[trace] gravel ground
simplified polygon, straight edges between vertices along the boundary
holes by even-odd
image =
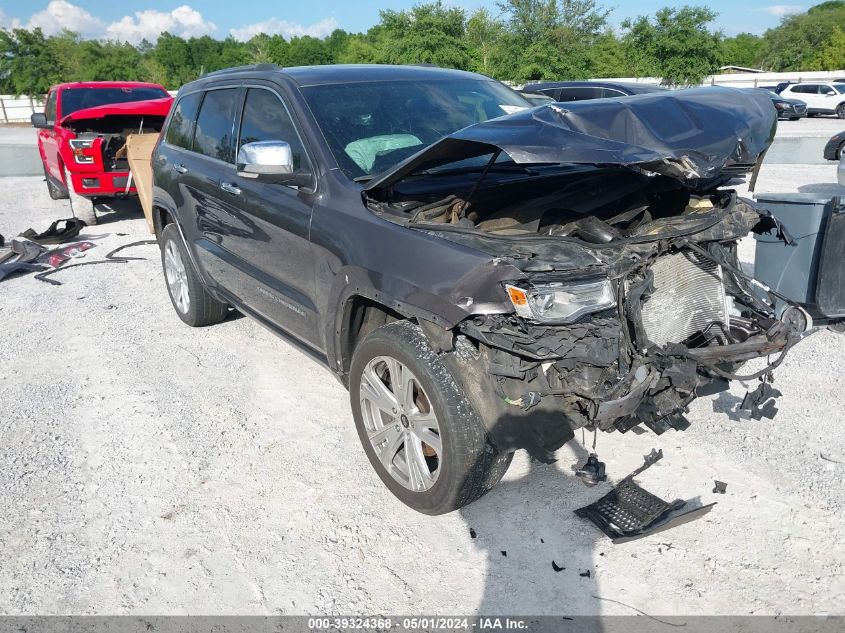
[[[570,472],[585,452],[576,442],[559,450],[559,463],[545,467],[519,454],[501,486],[460,513],[431,518],[414,513],[393,499],[372,471],[358,443],[345,390],[325,370],[247,318],[234,318],[214,327],[193,330],[181,324],[168,302],[155,245],[132,252],[146,260],[68,270],[55,277],[64,284],[55,288],[26,275],[0,283],[0,405],[5,413],[0,421],[0,614],[223,614],[384,613],[633,614],[616,600],[651,614],[845,614],[845,497],[844,376],[841,372],[845,337],[819,331],[795,349],[776,377],[783,395],[775,421],[753,421],[734,413],[745,391],[737,383],[729,393],[696,401],[689,416],[693,424],[685,433],[600,435],[597,447],[612,479],[632,471],[651,448],[663,448],[666,458],[640,477],[646,487],[664,498],[695,497],[719,503],[706,518],[640,541],[615,546],[571,511],[603,495],[611,483],[588,490]],[[41,178],[0,178],[0,233],[9,236],[69,215],[65,201],[50,201]],[[148,237],[138,209],[131,202],[103,214],[103,223],[84,232],[99,244],[86,258],[95,261],[116,246]],[[837,192],[834,165],[764,167],[758,190]],[[727,495],[712,495],[713,478],[728,482]],[[744,243],[743,259],[753,257],[753,243]],[[823,124],[819,119],[788,124],[797,127]]]

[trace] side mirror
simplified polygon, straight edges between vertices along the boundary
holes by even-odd
[[[295,171],[293,163],[293,157],[290,145],[283,141],[261,141],[243,144],[240,149],[237,158],[237,172],[240,177],[258,179],[265,182],[295,186],[309,186],[313,180],[311,172]]]
[[[31,116],[31,124],[36,128],[44,129],[48,129],[52,127],[47,121],[46,114],[42,113],[33,113]]]

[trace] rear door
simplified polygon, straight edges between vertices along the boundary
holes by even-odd
[[[191,138],[188,149],[172,156],[170,168],[180,194],[179,206],[187,211],[182,221],[188,238],[193,242],[199,263],[207,277],[239,299],[239,281],[232,254],[226,250],[231,238],[232,225],[230,218],[238,215],[238,199],[224,189],[224,185],[231,182],[235,174],[234,148],[235,140],[235,117],[243,93],[239,86],[225,85],[210,88],[204,92],[194,124],[190,130]]]

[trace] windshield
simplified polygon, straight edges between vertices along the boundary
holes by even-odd
[[[342,171],[350,178],[362,179],[388,169],[427,146],[464,127],[531,107],[525,99],[500,83],[491,80],[457,79],[459,80],[397,81],[321,85],[305,87],[302,91]]]
[[[80,110],[111,104],[131,102],[164,98],[170,95],[161,88],[149,87],[126,87],[124,88],[70,88],[62,91],[62,117],[66,116]]]

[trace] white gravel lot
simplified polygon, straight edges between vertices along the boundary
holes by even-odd
[[[181,324],[168,302],[155,245],[130,252],[147,260],[69,270],[56,276],[64,285],[54,287],[23,275],[0,283],[0,614],[261,614],[382,613],[633,614],[632,609],[600,599],[611,598],[651,614],[845,614],[845,395],[845,338],[823,330],[799,345],[775,376],[783,397],[775,421],[756,421],[732,415],[745,391],[738,384],[728,393],[695,401],[686,433],[600,435],[597,450],[616,480],[637,467],[651,447],[662,448],[666,458],[644,474],[640,482],[658,495],[719,502],[706,518],[640,541],[615,546],[572,511],[605,493],[612,483],[588,489],[569,470],[585,453],[578,445],[562,448],[557,465],[537,465],[520,453],[500,487],[463,511],[436,518],[416,514],[392,498],[371,469],[357,439],[345,390],[321,367],[247,318],[234,318],[211,328],[191,329]],[[8,237],[70,215],[65,201],[50,201],[41,178],[0,178],[0,232]],[[764,167],[758,190],[839,192],[832,164]],[[148,237],[139,210],[130,202],[83,233],[99,244],[87,257],[96,260],[116,246]],[[818,119],[781,124],[789,134],[801,128],[820,137],[834,133],[842,122]],[[713,478],[728,482],[726,495],[712,495]],[[23,134],[0,129],[0,143]],[[742,244],[746,260],[754,244]]]

